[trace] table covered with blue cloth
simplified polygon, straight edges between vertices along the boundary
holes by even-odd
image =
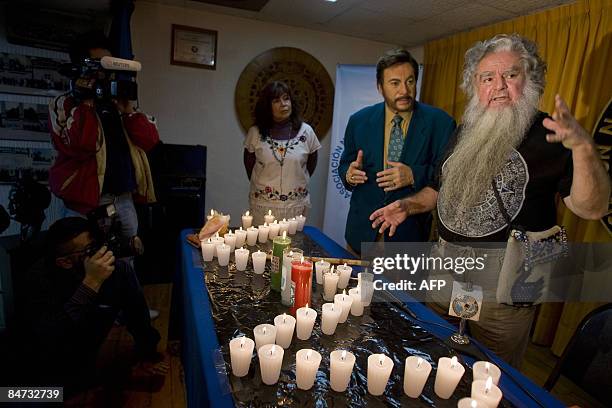
[[[228,342],[232,338],[243,335],[253,338],[253,326],[262,323],[273,323],[274,316],[289,310],[280,303],[280,294],[270,290],[268,268],[264,275],[254,275],[250,263],[247,271],[239,272],[231,267],[220,267],[216,261],[204,263],[199,250],[188,243],[186,237],[193,230],[183,230],[179,242],[180,266],[177,270],[173,303],[179,306],[183,330],[182,337],[183,361],[188,407],[280,406],[416,406],[455,407],[458,399],[470,396],[473,358],[453,350],[444,342],[456,329],[424,305],[406,296],[380,299],[369,306],[361,317],[349,316],[347,322],[339,324],[334,336],[325,336],[320,330],[322,288],[313,281],[312,306],[319,313],[311,339],[303,341],[294,336],[292,345],[285,351],[279,383],[273,386],[264,385],[261,379],[258,360],[255,352],[248,375],[240,379],[231,374]],[[488,359],[503,370],[499,385],[504,397],[499,407],[563,407],[558,400],[480,345],[478,347]],[[296,246],[301,247],[306,255],[340,258],[352,258],[348,252],[316,228],[306,226],[303,232],[292,237]],[[456,356],[467,370],[452,397],[448,401],[437,397],[433,390],[438,357]],[[403,394],[404,360],[408,355],[417,355],[432,363],[433,369],[420,398],[412,399]],[[329,353],[336,349],[345,349],[355,354],[356,362],[348,389],[343,393],[334,392],[329,386]],[[375,397],[367,393],[367,356],[373,353],[384,353],[394,361],[394,366],[385,394]],[[303,347],[317,350],[323,357],[313,388],[307,391],[297,389],[295,382],[295,352]],[[377,291],[376,296],[385,296],[383,292]],[[352,279],[349,288],[357,281]]]

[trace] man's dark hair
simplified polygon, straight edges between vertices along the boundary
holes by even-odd
[[[255,124],[258,128],[260,133],[263,137],[267,137],[271,128],[274,123],[271,104],[273,100],[279,98],[284,94],[288,94],[291,101],[291,110],[290,120],[292,123],[292,128],[297,132],[302,124],[299,105],[292,93],[290,88],[286,83],[279,81],[272,81],[265,86],[260,92],[255,108]]]
[[[383,74],[384,70],[394,65],[398,64],[409,63],[413,67],[415,78],[415,83],[418,79],[418,75],[419,71],[418,63],[414,57],[407,50],[403,49],[394,49],[388,51],[378,60],[376,68],[376,78],[379,85],[383,85]]]
[[[84,232],[91,231],[90,225],[87,219],[79,217],[66,217],[55,222],[49,229],[46,237],[47,241],[48,256],[53,259],[57,257],[65,254],[68,249],[67,244],[73,239]]]
[[[89,50],[97,48],[110,50],[111,48],[109,38],[101,31],[97,30],[95,31],[91,31],[78,35],[69,50],[69,54],[71,62],[77,64],[82,62],[82,60],[89,57]]]

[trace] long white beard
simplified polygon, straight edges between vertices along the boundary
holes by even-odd
[[[442,189],[440,199],[450,208],[455,208],[458,214],[481,203],[484,199],[486,190],[490,187],[493,179],[502,169],[506,163],[512,150],[517,148],[524,138],[538,111],[539,93],[529,82],[525,87],[523,95],[516,103],[510,106],[498,109],[490,109],[480,106],[477,94],[470,100],[464,114],[464,125],[458,137],[458,141],[453,153],[444,165],[442,173]]]

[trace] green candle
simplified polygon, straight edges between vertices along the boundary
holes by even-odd
[[[282,236],[278,236],[273,239],[273,245],[271,265],[271,288],[276,291],[280,291],[283,254],[284,249],[289,247],[291,243],[291,238],[287,237],[284,231]]]

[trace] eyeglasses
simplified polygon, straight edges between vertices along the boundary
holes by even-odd
[[[61,258],[76,255],[83,254],[88,257],[90,257],[94,254],[95,254],[97,250],[96,247],[95,242],[92,242],[85,247],[85,248],[75,251],[63,254],[58,256],[57,258]]]

